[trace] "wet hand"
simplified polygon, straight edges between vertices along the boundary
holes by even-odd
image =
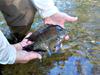
[[[78,17],[73,17],[65,13],[62,12],[58,12],[60,13],[57,13],[51,16],[44,19],[44,23],[47,24],[59,25],[64,28],[64,23],[67,22],[76,22],[78,19]],[[67,34],[65,37],[65,40],[68,40],[69,38],[69,36]]]
[[[78,17],[74,17],[70,16],[65,13],[61,12],[57,13],[51,16],[44,19],[44,23],[46,24],[50,24],[59,25],[64,28],[64,23],[67,22],[76,22],[78,19]]]
[[[23,47],[24,47],[33,43],[34,42],[32,42],[27,39],[26,38],[30,36],[32,33],[30,33],[32,32],[28,33],[26,37],[20,42],[16,44],[14,44],[14,45],[16,49],[16,63],[26,63],[31,60],[34,59],[41,59],[42,57],[40,54],[32,51],[33,52],[28,52],[24,50],[23,51]]]
[[[32,33],[30,33],[32,32],[28,33],[24,39],[20,42],[16,44],[14,44],[14,45],[17,51],[18,50],[22,50],[23,48],[24,47],[29,45],[33,43],[34,42],[30,41],[27,39],[26,38],[30,36]]]
[[[22,50],[18,51],[17,50],[16,57],[16,63],[26,63],[30,61],[30,60],[37,59],[42,59],[42,56],[38,53],[31,51],[33,52],[29,52]]]

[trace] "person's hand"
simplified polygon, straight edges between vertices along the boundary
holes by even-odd
[[[64,23],[67,22],[76,22],[78,19],[78,17],[74,17],[70,16],[65,13],[61,12],[59,12],[51,16],[44,19],[44,23],[47,24],[59,25],[64,28]]]
[[[29,52],[22,50],[18,51],[17,50],[16,57],[16,63],[26,63],[30,61],[30,60],[37,59],[42,59],[42,57],[39,53],[33,52],[34,51]]]
[[[16,63],[26,63],[31,60],[34,59],[41,59],[42,57],[40,54],[32,51],[30,52],[26,52],[28,51],[23,50],[23,46],[24,47],[33,43],[34,42],[32,42],[27,39],[26,38],[30,36],[32,33],[28,33],[28,35],[20,42],[16,44],[14,44],[14,46],[16,49]]]
[[[20,42],[16,44],[14,44],[14,45],[17,51],[18,50],[22,50],[23,48],[24,47],[29,45],[33,43],[33,42],[30,41],[26,38],[28,37],[33,33],[30,33],[32,32],[28,33],[24,39]]]
[[[67,22],[76,22],[78,19],[78,17],[74,17],[70,16],[65,13],[61,12],[59,12],[51,16],[44,19],[44,23],[47,24],[59,25],[64,28],[64,23]],[[65,37],[65,40],[68,40],[69,38],[69,36],[67,34]]]

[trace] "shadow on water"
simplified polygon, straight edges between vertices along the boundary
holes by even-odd
[[[24,64],[19,64],[9,65],[5,65],[2,71],[3,75],[99,75],[100,73],[100,22],[99,24],[100,18],[100,1],[98,0],[54,0],[56,4],[56,5],[60,10],[65,12],[69,14],[74,16],[78,16],[79,18],[79,19],[78,23],[66,23],[65,26],[69,31],[70,40],[66,42],[66,40],[63,45],[62,50],[65,53],[63,54],[55,54],[50,57],[44,58],[43,59],[41,63],[40,60],[35,60],[28,62],[30,63]],[[3,31],[7,38],[11,36],[9,36],[10,32],[9,29],[6,24],[4,20],[3,22],[1,18],[0,19],[0,29]],[[34,22],[32,26],[31,31],[33,31],[37,29],[43,25],[43,22],[41,18],[40,20],[40,16],[36,16],[35,22]]]

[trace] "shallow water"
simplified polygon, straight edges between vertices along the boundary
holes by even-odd
[[[55,2],[57,6],[60,10],[65,12],[73,16],[77,16],[79,17],[79,21],[76,23],[67,23],[66,22],[65,27],[69,30],[70,40],[66,42],[65,40],[64,45],[64,47],[62,47],[62,52],[63,50],[64,54],[55,54],[50,57],[46,58],[43,59],[41,63],[40,60],[36,60],[30,61],[30,62],[26,64],[12,65],[8,65],[4,66],[3,71],[2,71],[4,75],[99,75],[100,73],[100,22],[99,24],[100,18],[100,0],[55,0]],[[35,30],[39,28],[43,23],[39,16],[36,16],[35,22],[33,24],[31,30]],[[0,29],[5,33],[6,37],[9,37],[9,34],[10,32],[8,27],[4,25],[7,23],[0,22]],[[1,19],[0,19],[1,22],[3,20]],[[9,33],[7,32],[9,31]]]

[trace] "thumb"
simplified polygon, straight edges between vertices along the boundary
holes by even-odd
[[[33,32],[29,32],[25,37],[26,38],[28,38],[32,33]]]

